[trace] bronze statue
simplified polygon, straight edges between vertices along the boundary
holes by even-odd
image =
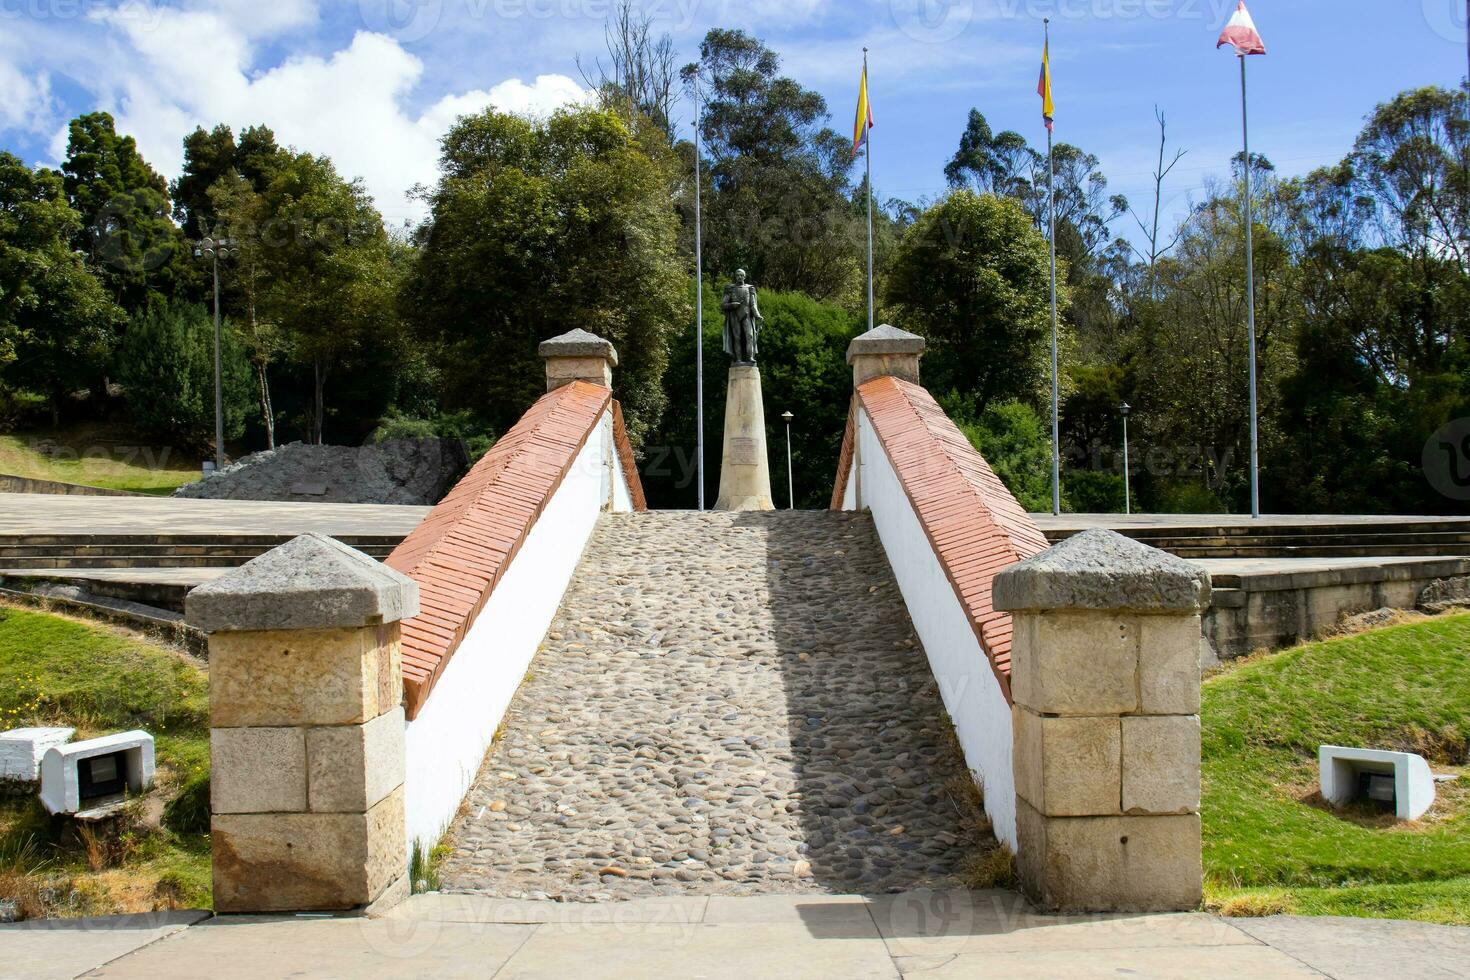
[[[758,306],[757,289],[752,285],[746,284],[746,271],[736,270],[734,282],[725,287],[721,305],[725,315],[724,338],[724,349],[734,360],[737,365],[751,365],[755,363],[758,352],[758,337],[764,321]]]

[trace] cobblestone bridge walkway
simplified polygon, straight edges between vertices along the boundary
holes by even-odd
[[[603,516],[546,640],[451,831],[452,851],[441,868],[443,889],[517,897],[604,900],[665,894],[866,893],[949,885],[986,833],[957,791],[964,774],[947,738],[939,697],[869,516],[824,512],[745,514],[664,513]]]

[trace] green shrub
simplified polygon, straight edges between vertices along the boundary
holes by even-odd
[[[1165,486],[1160,494],[1160,501],[1157,510],[1161,513],[1194,514],[1217,514],[1228,513],[1232,510],[1221,496],[1199,482],[1191,481],[1183,483],[1175,483]]]
[[[212,445],[214,430],[214,335],[212,314],[206,308],[184,302],[153,308],[131,320],[119,352],[119,378],[126,392],[129,416],[141,433],[192,449]],[[243,433],[246,419],[255,406],[250,365],[234,328],[226,324],[222,334],[223,398],[225,439],[236,439]]]
[[[1051,511],[1051,443],[1047,425],[1037,412],[1025,404],[1015,401],[988,406],[978,420],[968,420],[963,407],[956,411],[954,405],[959,400],[952,395],[945,406],[959,427],[1025,509],[1034,512]]]
[[[163,825],[178,834],[193,835],[209,833],[210,827],[210,777],[206,771],[189,776],[177,796],[166,805],[162,817]]]
[[[1066,471],[1063,480],[1071,510],[1083,514],[1120,513],[1125,509],[1125,490],[1123,477],[1119,474],[1092,470]]]

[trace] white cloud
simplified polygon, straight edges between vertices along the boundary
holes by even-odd
[[[144,155],[164,174],[174,177],[182,167],[182,138],[195,127],[225,123],[237,129],[262,123],[272,128],[281,144],[331,157],[345,178],[361,177],[390,225],[422,217],[422,204],[405,197],[413,185],[433,182],[437,175],[438,141],[459,116],[494,108],[541,116],[562,105],[588,100],[589,92],[566,75],[545,74],[528,83],[514,77],[490,88],[445,94],[423,111],[412,109],[412,97],[424,73],[424,63],[392,37],[360,30],[346,47],[326,55],[295,55],[269,67],[256,64],[259,42],[315,24],[319,13],[313,0],[293,0],[263,5],[256,0],[215,0],[174,8],[154,7],[149,17],[128,14],[126,6],[93,17],[105,33],[102,42],[120,50],[102,76],[89,78],[101,106],[114,112],[120,130],[135,136]],[[0,61],[0,91],[28,91],[5,72]],[[0,124],[25,105],[24,99],[0,107]],[[65,127],[54,138],[51,148],[58,158],[65,152]]]
[[[0,100],[0,129],[14,129],[35,133],[43,132],[47,128],[54,109],[49,76],[43,72],[28,74],[14,64],[0,57],[0,91],[6,94]]]

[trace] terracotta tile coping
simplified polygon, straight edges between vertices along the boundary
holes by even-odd
[[[858,409],[865,411],[933,548],[1009,703],[1012,638],[1012,617],[991,607],[993,577],[1009,566],[1048,548],[1047,539],[925,388],[887,375],[867,381],[855,394],[843,442],[832,508],[841,509],[856,448],[856,424]]]
[[[420,587],[421,614],[402,623],[403,670],[407,718],[414,719],[540,516],[611,403],[615,445],[635,509],[646,510],[644,494],[624,426],[621,408],[605,387],[575,381],[540,398],[385,560],[387,564],[416,580]]]

